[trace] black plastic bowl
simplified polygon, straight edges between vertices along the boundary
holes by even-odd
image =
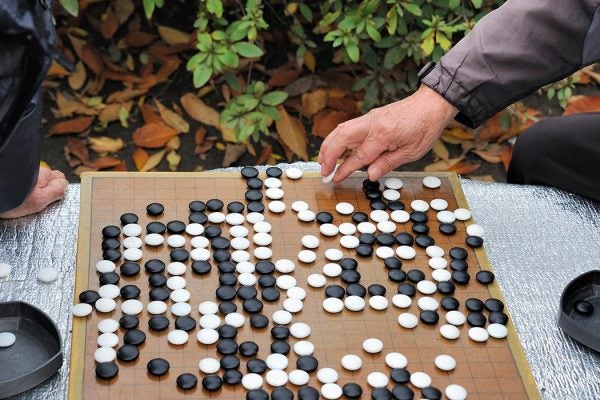
[[[10,332],[16,335],[16,341],[12,346],[5,348],[0,348],[0,399],[6,398],[25,391],[38,385],[54,375],[61,367],[63,360],[60,334],[52,320],[43,312],[37,308],[22,302],[0,303],[0,332]]]

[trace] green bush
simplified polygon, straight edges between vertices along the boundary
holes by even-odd
[[[259,81],[264,77],[257,73],[248,74],[249,80],[243,85],[236,75],[237,71],[248,66],[249,62],[260,62],[273,48],[273,44],[263,40],[263,35],[274,25],[285,28],[299,66],[318,73],[341,63],[347,64],[356,78],[353,90],[364,91],[363,112],[378,105],[399,99],[417,87],[416,72],[429,59],[438,59],[484,15],[500,4],[502,0],[365,0],[361,1],[341,0],[297,1],[275,0],[270,1],[252,0],[241,1],[219,0],[199,0],[196,12],[197,52],[190,57],[187,63],[194,85],[198,88],[217,80],[226,82],[235,92],[221,116],[222,120],[235,130],[238,140],[243,141],[250,137],[257,139],[261,133],[267,134],[273,121],[279,117],[276,107],[287,99],[284,92],[275,92]],[[177,0],[141,0],[145,15],[149,18],[160,8],[180,6]],[[65,9],[74,15],[78,12],[77,0],[60,0]]]

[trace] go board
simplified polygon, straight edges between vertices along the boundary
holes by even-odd
[[[467,333],[469,324],[458,326],[461,336],[453,341],[440,336],[439,327],[446,323],[444,308],[438,308],[439,322],[430,326],[421,322],[413,329],[402,328],[397,317],[407,311],[419,317],[417,300],[425,295],[417,292],[409,308],[401,309],[392,304],[392,296],[397,293],[399,283],[390,280],[383,260],[376,256],[360,257],[355,250],[340,247],[340,236],[328,237],[320,234],[318,222],[301,222],[291,207],[292,202],[303,199],[314,212],[327,211],[333,215],[333,225],[352,221],[351,216],[336,213],[336,203],[350,202],[356,211],[371,212],[370,202],[363,191],[364,173],[356,173],[340,185],[324,184],[320,175],[306,173],[297,181],[281,176],[286,210],[278,215],[265,209],[265,220],[272,225],[272,260],[289,259],[296,264],[291,274],[307,294],[301,311],[294,314],[292,323],[301,322],[310,325],[311,333],[306,340],[314,344],[314,356],[318,361],[318,368],[329,367],[338,371],[337,385],[356,383],[363,388],[363,398],[370,398],[372,389],[366,381],[371,372],[381,372],[389,376],[391,369],[385,363],[386,354],[400,351],[407,359],[406,371],[423,372],[431,377],[433,386],[443,392],[448,385],[457,384],[467,390],[469,399],[536,399],[540,397],[512,322],[507,322],[508,334],[506,339],[489,339],[482,343],[472,341]],[[168,309],[164,314],[170,321],[169,328],[161,332],[148,330],[149,314],[145,308],[139,315],[139,329],[145,332],[146,340],[139,348],[140,355],[134,362],[115,361],[119,368],[118,376],[108,380],[96,378],[94,354],[97,348],[98,324],[101,319],[122,317],[118,296],[116,311],[108,313],[94,311],[86,318],[74,317],[69,390],[69,399],[182,399],[189,398],[246,399],[247,390],[241,385],[224,385],[216,392],[209,392],[201,385],[205,374],[198,369],[199,361],[208,357],[220,359],[215,345],[200,344],[195,338],[200,326],[189,332],[189,342],[175,346],[167,341],[167,333],[174,329],[174,317]],[[103,258],[102,229],[108,225],[121,226],[119,217],[129,211],[138,215],[144,239],[148,222],[188,221],[190,210],[187,205],[195,200],[221,199],[225,205],[233,201],[245,202],[246,182],[238,173],[90,173],[83,176],[81,187],[81,204],[75,297],[87,289],[98,290],[99,282],[96,263]],[[384,285],[389,305],[385,310],[377,311],[369,307],[368,300],[364,310],[355,312],[347,310],[334,314],[324,311],[325,288],[315,288],[307,285],[307,276],[321,272],[324,265],[331,262],[324,257],[325,249],[340,248],[345,257],[357,259],[361,286]],[[485,286],[474,279],[477,271],[491,269],[483,248],[472,249],[465,245],[466,228],[473,220],[454,222],[457,231],[453,236],[439,233],[435,210],[428,209],[429,236],[445,251],[445,259],[453,246],[468,249],[467,263],[471,279],[468,285],[457,284],[454,296],[460,303],[458,310],[466,314],[465,299],[503,298],[496,282]],[[410,213],[412,200],[445,199],[450,210],[468,206],[455,174],[436,174],[441,180],[440,188],[430,189],[423,186],[423,173],[395,173],[403,182],[400,199]],[[191,260],[186,261],[186,288],[190,293],[191,317],[199,321],[198,305],[205,301],[219,302],[215,294],[220,281],[217,263],[211,259],[212,269],[208,274],[198,275],[190,270]],[[133,277],[121,276],[118,286],[137,285],[141,291],[140,300],[145,306],[150,301],[148,277],[143,264],[150,259],[160,259],[167,265],[170,261],[170,249],[166,243],[158,247],[142,246],[141,272]],[[246,318],[244,326],[237,330],[236,342],[253,341],[260,347],[256,358],[264,360],[271,352],[273,322],[261,329],[250,327],[248,313],[242,310],[242,301],[238,298],[232,301]],[[428,281],[433,279],[425,250],[415,245],[416,258],[402,261],[402,271],[421,270]],[[306,264],[298,260],[303,235],[314,235],[320,239],[315,262]],[[168,373],[160,377],[149,375],[146,363],[159,356],[171,363]],[[260,285],[255,285],[264,307],[261,313],[270,318],[276,310],[280,310],[287,293],[282,289],[279,301],[270,302],[262,300]],[[347,354],[357,354],[364,362],[358,371],[349,371],[341,367],[340,359]],[[434,358],[441,354],[451,355],[456,361],[456,368],[448,373],[435,367]],[[181,390],[176,384],[177,376],[189,372],[198,378],[198,386],[190,390]],[[366,338],[377,338],[383,342],[383,350],[375,354],[364,352],[362,344]],[[289,337],[288,372],[296,368],[297,356],[292,348],[299,339]],[[164,205],[164,213],[156,218],[146,214],[146,206],[154,201]],[[395,233],[412,231],[411,221],[397,224]],[[317,381],[315,371],[310,373],[309,385],[319,390],[323,384]],[[241,362],[239,371],[245,375],[248,358],[237,354]],[[327,284],[347,285],[338,277],[327,277]],[[422,398],[420,389],[407,382],[416,399]],[[299,387],[288,382],[285,386],[293,392],[296,400]],[[228,238],[229,225],[221,223],[222,236]],[[119,328],[116,332],[122,347],[125,329]],[[184,233],[186,250],[191,250],[190,236]],[[273,388],[265,381],[261,388],[270,394]],[[440,300],[444,295],[435,293],[429,296]],[[391,380],[386,388],[393,389],[397,384]],[[252,238],[252,226],[246,221],[247,226]],[[262,171],[258,177],[264,180],[266,174]],[[266,206],[269,201],[265,196],[262,201]],[[118,272],[122,259],[116,262]]]

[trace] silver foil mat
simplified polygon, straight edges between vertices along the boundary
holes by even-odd
[[[600,400],[600,354],[585,348],[564,335],[557,325],[559,301],[563,288],[574,278],[584,272],[600,268],[597,261],[600,253],[600,204],[551,188],[478,182],[462,179],[461,183],[475,218],[486,230],[485,246],[524,348],[539,389],[544,399],[569,400]],[[8,262],[15,267],[8,278],[0,279],[0,301],[26,301],[45,311],[56,323],[62,335],[65,361],[58,374],[40,386],[10,399],[59,400],[66,399],[71,326],[70,307],[73,301],[77,228],[79,208],[79,185],[70,185],[65,200],[52,206],[40,215],[9,221],[0,221],[0,262]],[[52,266],[60,270],[59,280],[49,285],[38,283],[35,272],[43,266]],[[319,171],[317,163],[298,163],[293,165],[307,171]],[[236,167],[220,171],[237,171]]]

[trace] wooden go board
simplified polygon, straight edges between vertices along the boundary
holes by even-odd
[[[340,373],[339,386],[353,381],[363,387],[363,398],[370,398],[371,389],[365,380],[368,374],[375,371],[390,374],[383,357],[390,351],[402,352],[408,359],[407,371],[423,371],[433,378],[432,385],[443,391],[448,384],[456,383],[467,389],[469,399],[536,399],[540,397],[513,325],[509,322],[507,339],[490,339],[484,343],[476,343],[467,336],[468,324],[459,327],[461,335],[457,340],[444,339],[438,332],[444,322],[444,309],[439,309],[440,321],[434,326],[419,323],[415,329],[403,329],[397,322],[398,314],[407,311],[419,315],[416,299],[422,295],[418,292],[409,310],[401,310],[392,305],[391,298],[397,291],[398,284],[390,281],[382,260],[374,256],[365,258],[339,246],[339,237],[328,238],[320,235],[318,223],[300,222],[290,206],[294,200],[304,200],[314,212],[329,211],[334,215],[334,224],[351,221],[351,217],[338,214],[334,206],[341,201],[352,203],[357,211],[370,212],[370,205],[362,189],[363,173],[357,173],[340,185],[323,184],[320,175],[305,173],[302,179],[294,181],[281,176],[287,210],[280,215],[265,211],[266,219],[272,226],[272,261],[287,258],[297,263],[294,275],[299,285],[308,291],[303,310],[294,316],[293,322],[306,322],[313,330],[308,338],[314,345],[319,367],[332,367]],[[120,225],[119,216],[126,212],[137,213],[141,227],[154,220],[166,223],[172,220],[188,221],[190,201],[219,198],[226,204],[235,200],[244,202],[246,183],[239,173],[90,173],[83,176],[81,188],[81,204],[75,297],[85,289],[98,289],[99,283],[95,265],[102,257],[102,228],[107,225]],[[120,301],[117,297],[117,309],[111,313],[94,312],[86,318],[74,318],[69,390],[69,399],[163,399],[211,398],[216,399],[245,399],[246,391],[241,385],[224,386],[217,392],[209,393],[200,385],[204,374],[198,370],[198,362],[205,357],[220,358],[214,345],[202,345],[196,339],[197,328],[191,331],[188,343],[178,346],[169,344],[166,337],[169,330],[174,329],[174,319],[169,310],[164,314],[172,322],[167,330],[158,333],[148,330],[149,314],[144,310],[139,316],[141,329],[147,334],[146,342],[140,346],[140,357],[134,362],[118,362],[119,374],[109,382],[96,378],[94,355],[98,335],[97,324],[103,318],[121,318]],[[363,311],[328,314],[323,309],[324,289],[307,286],[307,275],[321,271],[326,262],[324,251],[329,248],[341,248],[346,256],[358,259],[362,286],[378,283],[386,287],[389,306],[385,311],[375,311],[367,305]],[[454,295],[461,303],[459,310],[466,314],[464,302],[470,296],[484,300],[491,297],[502,298],[498,284],[484,286],[473,279],[477,271],[491,268],[483,249],[473,250],[464,245],[466,224],[456,220],[457,233],[448,237],[438,232],[435,211],[428,210],[432,238],[447,252],[453,246],[467,247],[469,271],[472,278],[468,285],[458,285]],[[442,198],[449,203],[449,210],[468,206],[456,174],[437,174],[443,183],[439,189],[427,189],[422,184],[423,173],[396,173],[404,182],[400,198],[410,212],[410,200]],[[217,302],[214,290],[218,287],[218,270],[212,260],[213,268],[208,275],[196,275],[188,269],[184,276],[191,295],[192,316],[198,321],[198,303],[208,300]],[[147,305],[149,285],[143,263],[149,259],[157,258],[169,264],[169,247],[165,244],[157,248],[143,246],[142,271],[135,277],[122,276],[119,285],[136,284],[141,290],[140,300]],[[258,358],[265,359],[270,352],[272,322],[264,329],[251,329],[247,317],[245,326],[238,330],[237,343],[250,339],[260,346]],[[306,265],[297,260],[298,252],[303,249],[300,240],[306,233],[317,236],[321,239],[316,262]],[[403,262],[403,270],[421,269],[431,281],[431,271],[424,249],[416,247],[417,258]],[[145,364],[156,356],[170,361],[170,372],[159,378],[149,375]],[[360,371],[350,372],[341,368],[340,359],[347,354],[357,354],[364,360]],[[185,371],[198,376],[198,387],[185,392],[177,387],[176,378]],[[434,358],[440,354],[449,354],[457,360],[456,370],[444,372],[435,367]],[[363,352],[362,343],[366,338],[378,338],[384,342],[383,352],[374,355]],[[164,215],[150,218],[144,210],[151,201],[165,205]],[[284,294],[274,303],[264,302],[263,314],[270,317],[273,312],[282,309]],[[287,371],[294,369],[297,357],[292,350],[288,356],[290,363]],[[412,223],[399,224],[396,232],[411,231]],[[319,389],[321,385],[312,372],[309,385]],[[240,372],[246,373],[246,358],[238,354],[241,360]],[[339,278],[328,278],[328,284],[341,284]],[[418,400],[422,392],[409,384]],[[117,332],[122,346],[124,332],[121,328]],[[288,382],[287,387],[296,393],[298,388]],[[228,237],[228,229],[223,222],[223,236]],[[184,234],[187,238],[186,249],[191,250],[189,236]],[[269,392],[271,388],[265,381],[262,388]],[[439,299],[443,296],[436,292],[433,297]],[[241,311],[241,302],[236,298],[236,303]],[[299,339],[289,338],[290,345]],[[395,384],[390,380],[389,389]]]

